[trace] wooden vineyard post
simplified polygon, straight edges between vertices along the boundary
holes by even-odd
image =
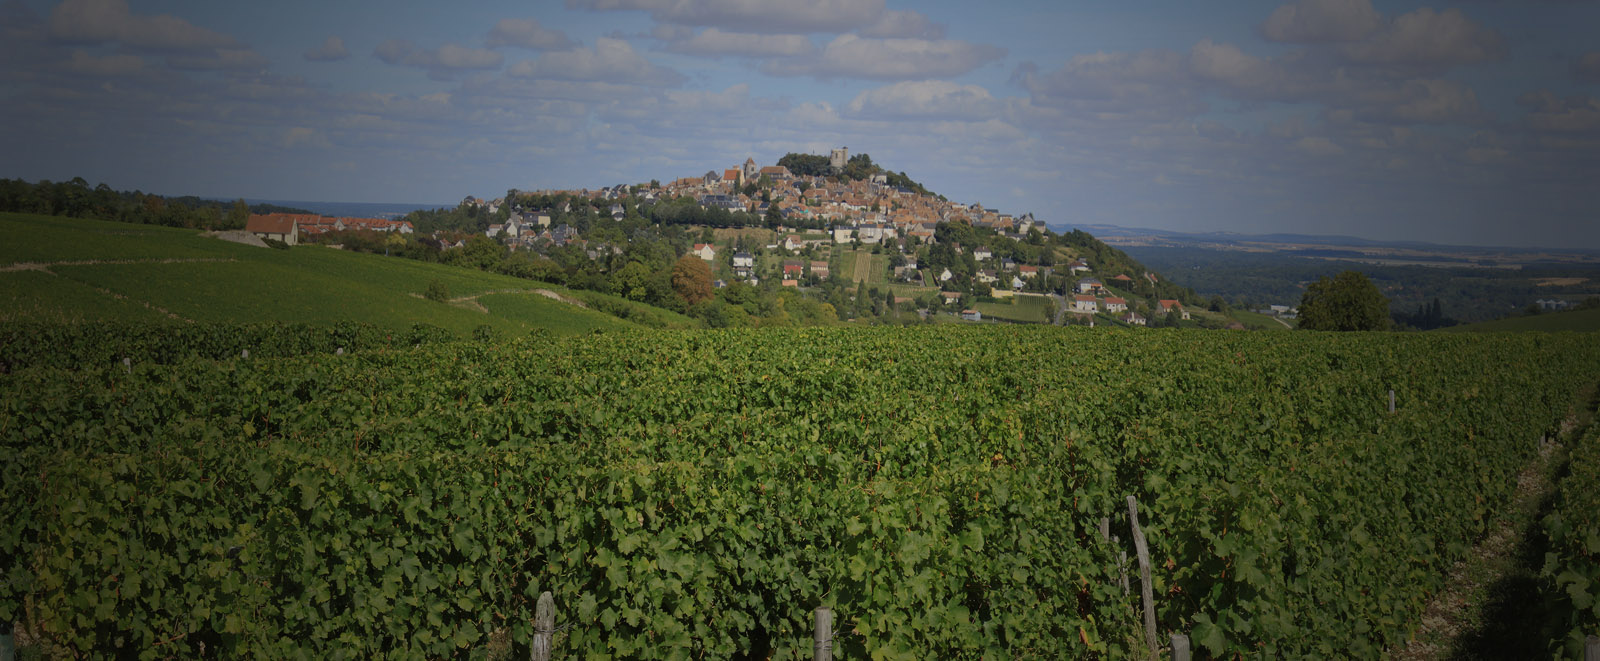
[[[549,661],[551,656],[555,614],[554,609],[553,596],[550,591],[541,592],[537,602],[534,625],[534,633],[530,657],[532,661]]]
[[[1395,412],[1395,392],[1392,388],[1388,392],[1388,412],[1392,414]]]
[[[122,362],[126,373],[131,374],[131,359],[127,357],[123,357]]]
[[[1140,567],[1141,593],[1146,640],[1150,659],[1156,661],[1158,648],[1154,610],[1150,562],[1146,540],[1140,527],[1138,519],[1138,507],[1136,497],[1129,494],[1127,502],[1130,524],[1136,552]]]
[[[1173,633],[1171,636],[1173,655],[1173,661],[1190,661],[1191,657],[1190,646],[1190,640],[1186,634],[1178,633]]]
[[[831,608],[818,606],[814,612],[814,661],[832,661],[833,655],[832,625],[833,619]]]
[[[1600,661],[1600,636],[1591,635],[1587,637],[1584,649],[1584,661]]]

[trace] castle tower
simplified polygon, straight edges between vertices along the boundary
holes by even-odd
[[[742,169],[743,178],[749,182],[754,182],[758,178],[759,172],[759,168],[752,158],[747,158],[747,161],[743,164]]]
[[[832,168],[842,170],[848,162],[848,147],[832,149],[830,157],[830,165]]]

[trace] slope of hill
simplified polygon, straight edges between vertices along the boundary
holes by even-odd
[[[1570,331],[1585,332],[1600,331],[1600,309],[1586,309],[1507,318],[1440,329],[1447,332],[1543,331],[1548,332]]]
[[[317,246],[300,246],[284,251],[234,244],[185,229],[21,214],[0,214],[0,321],[270,321],[323,323],[359,321],[397,329],[424,322],[465,336],[484,324],[498,332],[522,334],[536,328],[571,334],[596,329],[627,329],[641,326],[596,309],[623,310],[691,324],[681,315],[623,300],[587,292],[579,294],[552,285],[456,267],[349,252]],[[421,295],[433,283],[441,283],[449,293],[449,303],[427,300]]]

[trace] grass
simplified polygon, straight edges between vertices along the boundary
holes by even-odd
[[[0,273],[0,323],[24,321],[31,322],[72,323],[120,320],[142,322],[177,321],[136,302],[102,293],[89,285],[45,272],[32,270]]]
[[[1010,299],[1012,303],[989,303],[983,302],[975,303],[975,308],[987,318],[1003,319],[1013,321],[1032,323],[1045,323],[1049,321],[1045,314],[1049,299],[1042,296],[1015,296]]]
[[[1289,330],[1290,328],[1279,322],[1273,317],[1259,313],[1245,310],[1234,310],[1231,314],[1233,318],[1237,320],[1251,330]],[[1292,328],[1294,321],[1286,320]]]
[[[533,327],[545,328],[560,334],[580,334],[595,330],[619,330],[639,328],[639,326],[604,313],[580,308],[576,309],[570,304],[558,302],[540,294],[492,294],[479,297],[477,301],[495,317],[523,323]]]
[[[26,214],[0,213],[0,265],[28,262],[83,261],[92,260],[224,259],[245,257],[250,251],[259,249],[201,236],[198,231],[157,226]]]
[[[222,263],[110,264],[54,267],[61,276],[116,292],[138,301],[145,301],[193,321],[272,321],[328,324],[351,319],[402,330],[416,322],[437,325],[464,336],[483,323],[503,332],[527,332],[523,324],[464,307],[412,297],[405,286],[392,287],[356,280],[343,280],[292,265],[267,261],[243,261]]]
[[[1450,332],[1542,331],[1549,332],[1572,331],[1585,332],[1600,331],[1600,309],[1586,309],[1516,317],[1451,327],[1441,330]]]
[[[43,321],[156,320],[171,319],[148,306],[158,307],[191,321],[331,323],[352,320],[403,330],[416,322],[437,325],[465,337],[482,324],[502,333],[521,334],[540,327],[559,333],[582,332],[593,328],[696,327],[696,321],[677,313],[595,292],[575,292],[547,284],[463,268],[307,245],[285,251],[246,246],[203,236],[193,230],[19,214],[0,214],[0,265],[28,262],[47,262],[48,271],[0,271],[0,321]],[[587,302],[589,309],[540,297],[542,301],[489,298],[493,305],[467,300],[444,304],[419,297],[434,281],[444,283],[452,299],[544,289]]]

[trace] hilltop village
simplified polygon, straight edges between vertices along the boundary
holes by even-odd
[[[952,320],[1125,325],[1224,325],[1223,317],[1194,319],[1190,311],[1200,304],[1191,291],[1169,284],[1120,252],[1081,232],[1054,233],[1030,213],[1014,214],[936,195],[905,175],[880,168],[867,156],[839,148],[827,156],[790,153],[769,166],[748,158],[737,166],[672,180],[574,190],[509,191],[499,199],[466,198],[456,209],[418,212],[394,222],[276,214],[251,216],[250,231],[284,242],[313,241],[360,250],[465,264],[570,286],[606,292],[700,316],[712,326],[754,324],[774,318],[802,323],[878,320],[899,322]],[[704,262],[709,294],[684,295],[673,271],[686,256]]]

